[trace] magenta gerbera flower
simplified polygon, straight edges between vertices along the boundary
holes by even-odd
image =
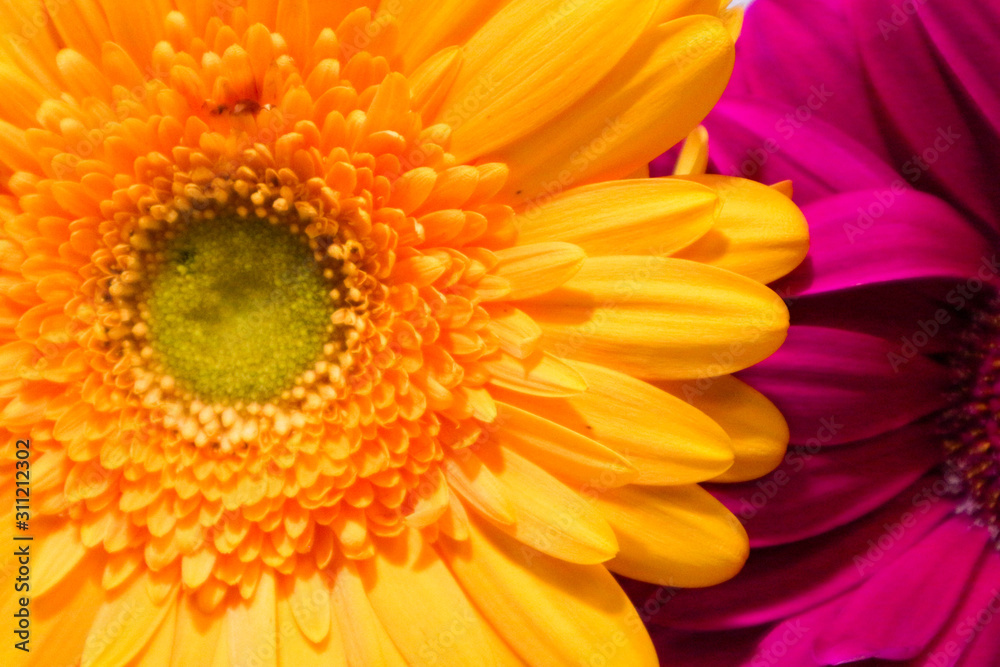
[[[790,300],[793,326],[784,349],[743,377],[777,404],[789,421],[791,446],[779,469],[761,480],[713,489],[746,526],[754,548],[745,571],[733,581],[708,590],[679,592],[635,586],[633,598],[654,630],[664,664],[798,666],[901,661],[928,667],[1000,665],[1000,300],[994,287],[1000,269],[1000,99],[995,74],[1000,64],[1000,6],[996,3],[937,3],[924,0],[758,0],[748,12],[736,74],[723,103],[708,121],[713,168],[770,183],[791,179],[811,227],[812,249],[806,263],[776,287]],[[669,168],[657,162],[654,175]]]

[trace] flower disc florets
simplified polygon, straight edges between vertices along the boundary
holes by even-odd
[[[966,497],[961,509],[969,513],[990,530],[995,539],[1000,540],[1000,408],[1000,298],[995,297],[979,300],[972,324],[964,332],[953,363],[955,381],[952,395],[953,407],[943,415],[941,426],[947,453],[947,476],[957,493]]]
[[[282,37],[257,24],[239,34],[212,21],[205,40],[194,38],[180,13],[167,18],[175,39],[156,48],[153,67],[170,75],[144,84],[155,105],[145,107],[115,88],[131,118],[109,125],[104,157],[129,166],[111,177],[96,160],[80,161],[68,152],[52,158],[68,170],[38,194],[88,217],[77,223],[74,251],[88,258],[80,270],[82,293],[65,312],[80,349],[59,352],[78,356],[81,381],[52,427],[55,437],[68,443],[67,511],[79,516],[85,546],[103,546],[113,560],[106,584],[122,580],[141,562],[157,573],[182,565],[184,583],[212,607],[231,585],[250,595],[262,564],[291,573],[300,557],[324,568],[336,552],[353,559],[372,555],[371,535],[397,535],[407,519],[427,528],[452,511],[442,472],[443,448],[469,445],[493,416],[478,359],[499,349],[483,302],[504,292],[505,281],[489,273],[497,261],[490,250],[512,241],[510,208],[488,203],[506,179],[503,165],[452,166],[444,125],[422,130],[402,75],[390,74],[388,61],[363,50],[346,56],[332,30],[320,34],[305,83]],[[55,150],[71,150],[76,126],[99,124],[110,110],[87,98],[48,104],[53,129],[38,138]],[[131,74],[123,64],[109,57],[110,80]]]

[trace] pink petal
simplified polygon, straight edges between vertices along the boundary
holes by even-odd
[[[995,276],[1000,270],[1000,259],[985,239],[968,225],[961,215],[937,198],[904,187],[901,180],[898,187],[851,192],[829,197],[805,206],[803,210],[810,225],[811,244],[810,253],[803,265],[774,286],[780,293],[801,296],[882,283],[920,279],[945,278],[961,283],[976,275],[987,259],[986,274]]]
[[[862,144],[846,134],[816,118],[796,128],[790,125],[787,116],[793,109],[770,100],[730,97],[710,115],[705,124],[709,132],[711,157],[714,165],[721,173],[739,176],[767,183],[790,179],[794,181],[795,199],[801,205],[838,193],[889,187],[901,178],[894,169]]]
[[[774,100],[790,106],[794,111],[803,106],[819,118],[847,132],[881,156],[887,155],[864,79],[859,49],[845,10],[845,3],[840,0],[758,0],[747,12],[737,51],[736,65],[724,101],[730,96]],[[817,39],[816,31],[822,25],[823,39]],[[807,114],[806,110],[801,110],[799,119]]]
[[[925,650],[918,659],[919,664],[931,667],[952,667],[960,665],[971,667],[1000,664],[1000,635],[992,625],[1000,615],[1000,552],[990,549],[979,564],[973,581],[944,629]]]
[[[846,526],[807,540],[787,545],[753,550],[744,570],[732,580],[708,589],[679,592],[650,617],[650,623],[695,630],[707,630],[753,626],[768,623],[800,613],[851,589],[898,558],[943,520],[954,512],[954,502],[941,496],[948,486],[936,476],[928,476],[878,510]],[[640,606],[657,588],[632,584],[629,589],[633,600]],[[895,540],[890,531],[903,520],[914,525],[906,530]]]
[[[943,627],[960,601],[971,577],[989,542],[987,530],[973,526],[965,517],[955,516],[937,527],[916,544],[907,549],[904,555],[882,569],[859,587],[845,596],[845,603],[837,617],[826,629],[816,643],[815,649],[818,660],[834,664],[875,657],[896,660],[907,660],[921,653]],[[908,530],[900,524],[900,531]]]
[[[1000,32],[1000,7],[992,2],[966,4],[925,2],[898,3],[851,0],[849,12],[871,90],[882,115],[881,124],[890,133],[892,161],[922,189],[942,197],[986,228],[997,229],[1000,218],[1000,200],[996,196],[996,174],[1000,172],[1000,105],[996,85],[996,72],[1000,64],[1000,53],[995,36]]]
[[[752,547],[772,546],[802,540],[841,526],[879,507],[911,485],[942,459],[942,452],[932,424],[916,424],[864,441],[842,447],[824,448],[791,448],[780,468],[762,479],[747,483],[712,485],[709,490],[739,518],[749,533]]]
[[[772,357],[741,373],[740,377],[768,396],[783,413],[789,423],[792,444],[811,445],[830,445],[868,438],[903,426],[946,406],[943,394],[949,384],[949,374],[946,368],[921,355],[918,350],[870,336],[832,329],[793,326],[783,347]]]

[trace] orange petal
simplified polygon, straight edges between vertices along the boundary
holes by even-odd
[[[500,352],[480,362],[490,374],[489,383],[529,395],[552,397],[571,396],[585,391],[587,385],[580,374],[560,359],[542,351],[538,351],[522,360]]]
[[[638,476],[638,470],[628,459],[597,442],[526,410],[500,403],[498,414],[498,428],[491,436],[502,446],[513,450],[537,464],[561,479],[579,483],[592,483],[607,486],[620,486],[634,481]]]
[[[715,477],[712,481],[723,482],[738,482],[752,480],[771,472],[784,458],[789,438],[788,426],[779,410],[762,394],[743,382],[731,376],[723,376],[698,382],[658,382],[656,385],[689,403],[712,418],[728,435],[735,458],[732,467]]]
[[[513,524],[496,524],[501,530],[533,548],[561,559],[578,563],[599,563],[611,559],[617,551],[617,544],[613,533],[603,518],[576,492],[543,469],[510,449],[487,445],[479,450],[479,456],[496,477],[505,491],[512,507],[515,520]]]
[[[525,299],[549,292],[569,280],[580,269],[587,255],[577,246],[562,241],[521,245],[495,252],[498,261],[493,273],[505,279],[510,283],[511,291],[505,298],[509,300]]]

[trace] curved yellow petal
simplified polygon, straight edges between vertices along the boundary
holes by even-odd
[[[329,585],[324,576],[314,565],[311,560],[302,559],[292,576],[282,576],[279,581],[279,602],[287,600],[289,609],[292,613],[292,619],[307,639],[316,644],[323,642],[331,633],[331,606]],[[332,634],[339,637],[339,633]],[[339,642],[334,642],[335,647]]]
[[[780,412],[765,396],[745,383],[731,376],[723,376],[699,381],[677,382],[659,382],[655,384],[666,391],[686,401],[712,418],[728,434],[735,457],[732,467],[715,477],[711,481],[724,482],[738,482],[752,480],[771,472],[781,461],[785,454],[789,438],[788,426]]]
[[[501,350],[518,359],[524,359],[534,353],[542,334],[540,327],[534,321],[522,311],[507,304],[489,304],[486,309],[490,315],[490,321],[487,325],[487,330],[496,336]]]
[[[168,614],[175,612],[176,595],[168,595],[166,603],[157,604],[149,593],[151,575],[146,570],[108,596],[95,617],[82,652],[81,664],[90,666],[107,664],[124,665],[145,647]]]
[[[490,384],[533,396],[553,397],[570,396],[583,392],[586,388],[586,383],[578,373],[564,361],[543,351],[538,351],[523,359],[519,359],[502,352],[480,362],[490,374]]]
[[[639,470],[639,477],[631,483],[649,485],[686,484],[710,479],[727,470],[733,464],[733,450],[726,432],[706,414],[661,389],[621,372],[575,360],[570,364],[587,380],[587,391],[575,396],[559,399],[540,399],[503,391],[494,392],[499,400],[511,402],[557,424],[594,439],[625,457]]]
[[[266,667],[277,667],[277,653],[274,649],[277,645],[276,598],[276,584],[273,571],[266,567],[262,573],[253,595],[247,600],[240,600],[228,609],[226,615],[227,626],[224,631],[227,635],[230,663],[235,666],[251,662]]]
[[[78,525],[70,522],[63,522],[43,536],[38,534],[34,551],[33,573],[34,577],[32,592],[34,597],[40,596],[63,580],[87,554],[87,550],[80,541]],[[33,527],[36,532],[39,528],[37,520]]]
[[[156,631],[151,640],[131,664],[140,665],[144,667],[171,667],[172,657],[176,640],[176,632],[178,624],[178,615],[176,611],[179,602],[171,605],[171,611]]]
[[[632,578],[659,584],[686,588],[710,586],[729,579],[741,569],[749,554],[748,536],[738,520],[717,500],[698,485],[678,487],[629,486],[608,490],[593,497],[593,501],[611,524],[619,541],[620,549],[618,556],[606,565],[613,571]]]
[[[393,16],[399,23],[398,51],[402,59],[405,72],[409,73],[441,49],[464,43],[490,19],[505,3],[494,0],[438,0],[432,3],[424,0],[397,0],[393,2],[383,2],[380,11],[376,16],[377,20],[385,21],[387,16]]]
[[[560,559],[578,563],[599,563],[611,559],[618,550],[614,535],[602,516],[580,497],[578,493],[537,465],[508,448],[491,446],[480,448],[478,455],[505,489],[513,509],[515,521],[510,525],[498,524],[499,529],[527,545]]]
[[[524,299],[548,292],[569,280],[579,269],[586,258],[586,253],[578,246],[564,242],[527,243],[495,252],[498,262],[493,273],[507,280],[510,285],[510,291],[504,298],[508,300]]]
[[[583,249],[589,257],[608,255],[665,255],[673,253],[693,243],[711,229],[718,209],[718,196],[708,187],[667,179],[646,179],[614,181],[575,188],[553,198],[541,198],[528,204],[514,220],[519,230],[518,242],[526,244],[560,241],[571,243]]]
[[[537,415],[533,411],[520,409],[512,405],[498,403],[498,417],[501,427],[493,434],[497,442],[534,462],[561,479],[579,483],[599,483],[606,486],[619,486],[634,482],[639,475],[639,471],[628,459],[590,438]]]
[[[437,121],[447,123],[453,127],[451,150],[458,162],[465,162],[510,143],[553,119],[582,96],[616,65],[645,29],[656,5],[656,0],[632,0],[627,12],[620,11],[620,0],[591,0],[587,2],[566,2],[562,0],[513,0],[494,15],[464,44],[465,61],[437,116]]]
[[[731,74],[734,55],[733,41],[722,21],[709,16],[684,17],[649,30],[602,81],[556,119],[489,157],[508,164],[511,174],[503,191],[513,202],[526,202],[541,196],[558,194],[574,186],[627,177],[689,134],[717,102]]]
[[[0,42],[0,60],[16,68],[43,86],[54,92],[54,96],[58,96],[58,87],[54,65],[54,58],[60,47],[53,31],[49,30],[48,23],[52,14],[61,11],[63,7],[56,5],[51,12],[46,3],[20,0],[3,0],[0,4],[0,31],[5,37]],[[4,88],[6,94],[13,92]]]
[[[425,121],[429,124],[455,79],[463,61],[463,52],[460,46],[451,46],[436,53],[425,61],[408,77],[412,94],[412,108],[419,111]]]
[[[705,126],[698,126],[686,139],[678,157],[673,174],[679,176],[705,173],[709,157],[709,138]]]
[[[519,305],[544,329],[543,346],[560,356],[595,363],[639,377],[658,379],[678,379],[724,375],[747,367],[771,355],[784,341],[788,325],[788,310],[779,296],[757,282],[722,269],[680,259],[631,256],[588,258],[577,275],[558,289]]]
[[[150,65],[152,52],[157,43],[165,38],[164,19],[172,8],[172,3],[167,0],[154,0],[150,2],[129,2],[123,3],[118,0],[99,0],[107,18],[112,38],[123,47],[136,63],[143,67]]]
[[[344,640],[348,667],[367,667],[375,664],[381,667],[406,667],[407,663],[399,653],[376,614],[366,593],[354,561],[342,559],[338,566],[332,566],[335,573],[332,591],[334,630],[339,630]]]
[[[409,664],[431,664],[481,666],[516,664],[518,660],[473,606],[437,553],[425,542],[417,531],[409,530],[402,536],[381,540],[374,558],[358,562],[358,568],[373,608],[398,649]]]
[[[603,566],[573,564],[545,555],[503,534],[483,521],[470,516],[470,535],[468,541],[441,540],[438,547],[456,578],[482,613],[526,663],[533,665],[570,665],[589,664],[592,657],[601,655],[600,648],[610,642],[617,649],[606,664],[621,667],[654,667],[658,661],[642,621],[618,584]]]
[[[319,610],[325,604],[328,623],[330,619],[330,602],[328,589],[324,600],[323,594],[317,595],[316,600],[296,601],[292,598],[278,597],[276,605],[278,636],[278,648],[277,653],[279,666],[290,665],[308,665],[321,664],[325,667],[347,667],[347,660],[344,645],[339,630],[326,634],[320,642],[315,642],[304,634],[305,630],[297,619],[301,612],[297,612],[304,604],[309,609]]]
[[[186,667],[193,664],[210,664],[220,645],[220,636],[224,622],[220,615],[214,612],[205,612],[200,609],[194,597],[185,595],[179,602],[176,628],[175,632],[176,640],[170,667]]]
[[[0,97],[0,117],[5,120],[20,128],[31,128],[36,126],[36,113],[43,101],[51,96],[44,86],[36,80],[27,76],[17,67],[7,62],[0,60],[0,84],[6,94]]]
[[[462,449],[445,458],[442,465],[445,476],[451,488],[491,521],[510,525],[516,521],[514,506],[506,491],[492,473],[475,454],[468,450]]]
[[[785,275],[801,263],[808,250],[808,229],[804,215],[792,201],[778,190],[749,180],[724,176],[702,175],[683,177],[684,181],[701,183],[714,189],[720,197],[722,208],[714,227],[698,241],[673,255],[726,269],[764,283],[768,283]]]
[[[96,553],[76,564],[72,576],[63,578],[61,582],[44,595],[34,595],[30,605],[30,652],[26,654],[14,649],[12,640],[4,642],[0,655],[6,659],[9,651],[30,658],[26,664],[32,667],[47,667],[51,665],[72,665],[77,664],[94,619],[104,600],[106,593],[101,586],[101,573],[104,567],[104,559]],[[5,606],[17,604],[12,585],[9,594],[2,597],[0,608],[5,618],[13,618],[14,610]],[[13,660],[5,660],[4,664],[23,664]],[[41,581],[36,574],[32,573],[33,581]]]

